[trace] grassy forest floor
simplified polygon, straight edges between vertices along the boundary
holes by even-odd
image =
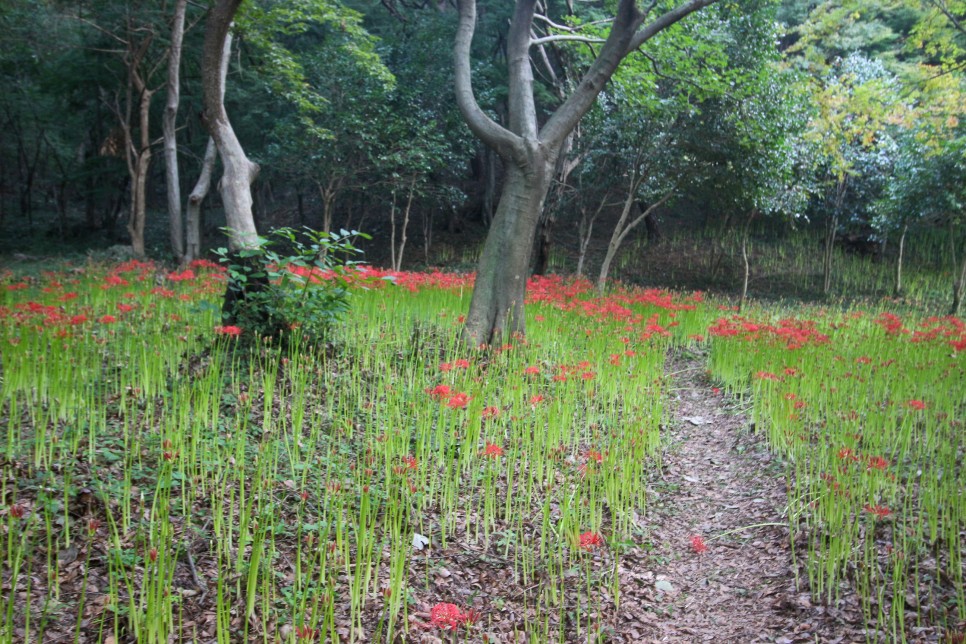
[[[964,599],[963,384],[966,328],[958,319],[888,314],[898,303],[878,299],[867,314],[840,299],[827,306],[754,304],[739,315],[728,300],[629,288],[598,297],[585,284],[553,277],[531,284],[527,338],[484,356],[460,347],[455,334],[470,288],[464,276],[416,272],[354,296],[351,322],[325,345],[235,350],[231,338],[214,332],[223,276],[204,265],[187,274],[137,262],[57,265],[20,256],[3,262],[0,339],[3,348],[0,423],[6,430],[0,486],[0,546],[6,550],[0,585],[0,641],[99,642],[200,641],[589,642],[961,642],[966,626]],[[689,284],[708,258],[669,241],[629,247],[623,264]]]

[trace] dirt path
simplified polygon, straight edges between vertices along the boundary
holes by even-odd
[[[628,557],[621,563],[627,579],[622,605],[627,608],[621,630],[630,642],[742,642],[853,641],[851,637],[841,637],[842,628],[833,626],[823,608],[810,605],[807,593],[796,592],[783,512],[786,502],[784,469],[766,450],[762,440],[747,431],[748,419],[734,409],[734,402],[716,393],[706,375],[702,358],[677,356],[667,363],[673,378],[675,408],[667,436],[662,472],[651,481],[650,506],[642,524],[647,526],[653,549],[641,560]]]

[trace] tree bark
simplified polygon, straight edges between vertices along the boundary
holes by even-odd
[[[506,167],[506,176],[498,208],[483,248],[464,333],[465,342],[473,346],[492,343],[509,333],[522,333],[524,329],[524,300],[526,281],[536,229],[554,165],[564,141],[591,106],[622,60],[656,34],[693,12],[711,4],[717,0],[691,0],[660,16],[643,28],[646,15],[638,9],[634,0],[619,0],[610,32],[594,60],[571,94],[552,114],[542,127],[538,127],[533,88],[533,75],[529,53],[536,0],[517,0],[507,37],[508,93],[508,127],[503,127],[491,119],[476,101],[472,88],[470,51],[476,20],[476,0],[459,0],[459,20],[454,48],[454,81],[457,103],[470,130],[500,155]]]
[[[966,255],[964,255],[963,261],[958,276],[954,281],[953,288],[953,298],[949,314],[953,316],[959,316],[962,309],[962,304],[966,290]]]
[[[741,248],[744,270],[741,295],[738,307],[739,312],[743,310],[747,298],[750,274],[750,264],[747,247],[751,224],[756,215],[756,211],[752,211],[746,221],[742,234]]]
[[[632,230],[653,213],[653,211],[667,201],[675,193],[676,185],[661,197],[658,201],[651,205],[634,219],[628,222],[632,208],[638,203],[636,193],[641,183],[645,177],[635,173],[632,177],[628,193],[625,199],[620,218],[613,231],[599,274],[597,282],[597,289],[599,293],[603,293],[611,264],[620,246]]]
[[[903,226],[898,245],[898,251],[894,291],[894,296],[899,297],[902,293],[903,286],[902,281],[902,274],[904,254],[905,244],[908,228],[908,224]]]
[[[220,72],[225,58],[225,45],[233,19],[243,0],[217,0],[210,10],[207,21],[203,49],[202,76],[204,115],[204,121],[215,143],[224,167],[223,175],[219,184],[227,225],[230,230],[229,248],[235,251],[258,246],[258,237],[253,215],[251,185],[258,174],[259,166],[248,159],[232,127],[224,106],[224,81]]]
[[[139,139],[136,146],[128,128],[129,158],[129,167],[131,171],[131,202],[127,229],[130,236],[133,253],[137,257],[145,257],[144,231],[146,220],[146,184],[152,156],[149,126],[151,100],[155,91],[147,88],[136,69],[132,74],[134,78],[134,88],[139,96]]]
[[[185,228],[186,238],[186,245],[184,262],[187,263],[201,255],[201,206],[208,193],[217,157],[217,147],[213,138],[209,136],[199,177],[187,200]],[[225,84],[233,37],[230,30],[225,36],[219,72],[220,100],[223,101]]]
[[[185,252],[185,234],[183,226],[176,132],[176,121],[180,98],[180,66],[187,0],[177,0],[172,28],[172,36],[168,62],[168,73],[166,95],[166,104],[162,122],[163,132],[166,176],[166,190],[168,206],[170,237],[172,251],[177,261],[183,262]]]

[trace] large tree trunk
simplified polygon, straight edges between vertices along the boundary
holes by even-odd
[[[229,249],[234,252],[234,261],[239,264],[252,263],[252,258],[242,259],[239,255],[240,251],[259,247],[259,240],[253,214],[251,185],[258,173],[259,166],[248,159],[231,125],[224,107],[224,78],[221,72],[226,57],[225,46],[233,20],[242,0],[217,0],[209,12],[203,48],[202,79],[204,112],[203,118],[221,157],[224,170],[219,186],[229,234]],[[249,294],[268,288],[267,277],[238,283],[230,279],[227,285],[223,305],[223,316],[227,322],[234,322],[240,306],[250,299]],[[268,311],[249,312],[262,317],[267,326],[271,316]]]
[[[469,312],[464,333],[465,340],[473,346],[496,343],[508,335],[525,331],[524,300],[533,240],[551,172],[552,164],[544,161],[542,170],[526,171],[515,165],[508,166],[499,204],[481,256]]]
[[[184,258],[185,264],[201,255],[201,206],[208,193],[217,157],[217,147],[213,138],[209,137],[199,177],[187,200],[185,228],[186,238],[186,246]],[[219,72],[220,100],[224,99],[224,89],[233,37],[230,31],[225,36],[223,50]]]
[[[476,0],[459,0],[459,20],[454,49],[454,82],[458,106],[471,131],[500,155],[506,167],[506,176],[500,202],[483,249],[464,334],[465,340],[472,345],[494,342],[504,334],[524,331],[523,304],[530,258],[536,230],[554,164],[564,142],[593,103],[622,60],[656,34],[700,8],[712,4],[717,0],[691,0],[643,25],[647,14],[638,9],[635,0],[619,0],[608,37],[571,95],[538,127],[533,87],[534,81],[529,52],[531,46],[548,40],[532,37],[537,0],[517,0],[507,36],[508,94],[508,126],[504,127],[492,120],[477,102],[473,92],[470,53],[476,18]]]
[[[163,132],[166,176],[166,190],[168,206],[170,237],[172,252],[179,262],[183,261],[185,250],[185,234],[183,228],[179,171],[177,150],[176,121],[180,98],[180,66],[187,0],[177,0],[172,28],[172,37],[168,61],[168,72],[165,109],[162,122]]]
[[[224,172],[219,184],[227,225],[231,232],[228,246],[233,250],[256,247],[259,243],[253,215],[251,185],[258,174],[259,166],[248,159],[231,125],[223,103],[224,83],[220,72],[225,55],[224,48],[232,22],[242,0],[218,0],[211,8],[207,22],[203,50],[202,77],[204,112],[204,121],[214,141],[223,164]]]

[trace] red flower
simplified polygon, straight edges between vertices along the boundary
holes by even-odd
[[[466,621],[465,616],[457,605],[449,603],[437,603],[431,610],[431,621],[434,626],[444,629],[455,629]]]
[[[242,329],[237,326],[229,326],[216,326],[214,330],[216,334],[237,337],[242,334]]]
[[[524,369],[524,375],[539,375],[540,371],[539,367],[535,366],[529,366]]]
[[[864,505],[864,510],[874,515],[878,519],[882,519],[887,517],[891,514],[891,510],[887,507],[878,505],[873,506],[869,504]]]
[[[9,513],[13,518],[20,519],[24,517],[26,511],[24,506],[20,504],[13,504],[10,508]]]
[[[122,313],[126,313],[132,311],[136,306],[122,303],[117,303],[117,309]]]
[[[465,393],[457,393],[451,397],[450,397],[446,404],[447,407],[455,409],[464,409],[472,398]]]
[[[457,359],[452,365],[457,368],[465,369],[469,368],[470,364],[467,359]]]
[[[484,448],[482,455],[489,458],[496,458],[502,456],[504,452],[501,446],[488,442],[486,442],[485,450]]]
[[[493,418],[500,414],[500,409],[495,406],[488,406],[482,409],[482,416],[484,419]]]
[[[697,554],[701,554],[707,551],[708,547],[702,537],[698,535],[693,535],[691,539],[690,545],[692,550]]]
[[[529,399],[529,404],[533,406],[534,406],[540,403],[544,400],[544,396],[540,395],[541,394],[536,394]]]
[[[435,387],[425,389],[425,392],[429,394],[431,397],[439,399],[449,396],[452,390],[448,385],[442,385],[442,384]]]
[[[444,363],[440,363],[440,364],[438,368],[440,372],[446,373],[452,370],[453,366],[451,363]]]
[[[402,459],[404,464],[407,469],[414,470],[418,469],[418,460],[413,456],[406,456]]]
[[[604,544],[603,539],[599,533],[589,531],[579,535],[579,547],[584,550],[590,551]]]
[[[925,403],[921,400],[914,399],[907,401],[906,405],[910,408],[916,410],[921,410],[925,409]]]
[[[104,324],[110,324],[116,322],[116,317],[112,315],[105,315],[101,317],[99,321]]]
[[[83,324],[87,319],[86,315],[81,314],[73,316],[70,320],[70,324],[75,325]]]
[[[872,457],[869,457],[869,461],[868,468],[870,470],[875,469],[880,470],[884,470],[889,466],[889,461],[884,458],[880,456],[876,456]]]

